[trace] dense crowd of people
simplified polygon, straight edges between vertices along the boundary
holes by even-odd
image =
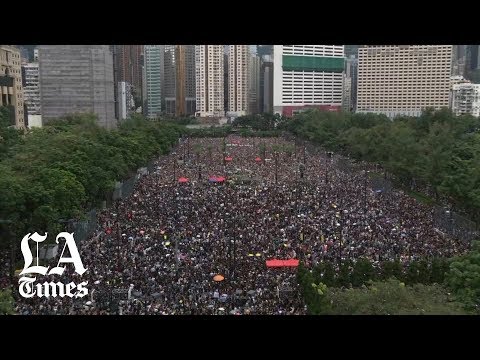
[[[326,259],[338,264],[345,259],[367,258],[376,263],[390,259],[398,259],[404,264],[418,257],[449,256],[466,251],[467,244],[457,239],[450,238],[434,227],[432,209],[399,191],[380,192],[368,187],[365,172],[340,172],[339,157],[326,154],[313,154],[302,146],[281,138],[244,138],[230,136],[225,139],[198,138],[181,141],[172,154],[161,158],[156,162],[156,170],[138,180],[132,194],[99,214],[97,231],[92,237],[80,244],[80,255],[87,271],[81,277],[68,267],[63,277],[75,282],[88,281],[89,295],[83,298],[17,298],[16,311],[21,314],[306,314],[306,309],[298,290],[295,267],[267,268],[266,259],[298,259],[310,267]],[[114,296],[114,290],[123,290],[121,299]],[[57,275],[45,276],[47,281],[54,280]],[[53,267],[59,259],[52,259]]]

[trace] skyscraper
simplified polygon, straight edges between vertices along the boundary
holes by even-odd
[[[13,46],[4,45],[0,45],[0,106],[13,106],[14,110],[14,115],[11,123],[20,129],[25,128],[24,109],[24,103],[22,82],[21,57],[19,49]]]
[[[260,74],[259,87],[259,94],[260,112],[267,113],[273,113],[273,63],[272,56],[268,55],[264,55],[262,58]]]
[[[357,112],[367,112],[382,113],[390,117],[401,115],[418,116],[427,107],[438,109],[449,105],[450,80],[452,57],[452,45],[378,45],[359,48],[357,98]]]
[[[234,113],[238,116],[247,114],[249,110],[249,87],[250,69],[249,65],[250,61],[250,53],[248,45],[230,45],[228,57],[229,58],[228,65],[229,80],[228,89],[228,111]]]
[[[312,107],[332,111],[340,110],[342,102],[343,73],[344,69],[344,45],[274,45],[274,112],[288,116]]]
[[[171,115],[183,113],[183,115],[190,115],[194,114],[196,109],[195,104],[196,99],[195,76],[195,45],[165,45],[164,66],[164,85],[165,107],[165,112]],[[177,104],[177,96],[183,98],[183,104]],[[184,85],[178,86],[180,81]]]
[[[144,99],[144,113],[147,118],[156,118],[160,116],[162,112],[164,77],[164,45],[145,45],[144,50],[144,86],[145,90]]]
[[[250,58],[249,71],[249,113],[254,114],[263,112],[260,105],[260,81],[261,59],[255,54],[251,54]]]
[[[49,120],[73,113],[95,113],[98,118],[98,124],[107,128],[112,128],[116,127],[114,98],[113,61],[113,55],[108,45],[41,45],[39,49],[39,67],[40,97],[43,123],[47,123]]]
[[[221,117],[225,115],[224,106],[224,50],[223,45],[195,45],[195,52],[196,82],[196,115],[203,117]]]
[[[132,85],[134,92],[137,96],[141,96],[142,81],[141,56],[143,52],[143,45],[115,45],[116,49],[116,58],[115,65],[117,73],[117,81],[120,82],[125,81]]]
[[[39,75],[39,64],[35,62],[31,63],[23,64],[22,67],[24,70],[24,100],[28,110],[28,115],[41,115],[40,108],[41,108],[40,103]]]
[[[345,111],[354,111],[356,106],[356,101],[357,79],[357,71],[358,61],[355,55],[352,55],[345,60],[344,85],[344,95],[343,102],[342,106]]]

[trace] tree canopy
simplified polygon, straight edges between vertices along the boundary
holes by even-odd
[[[6,145],[0,140],[0,176],[0,218],[10,220],[14,223],[13,231],[21,234],[37,231],[46,231],[55,232],[60,228],[59,219],[79,218],[83,213],[96,206],[112,192],[116,180],[120,181],[131,176],[137,168],[143,166],[157,155],[167,153],[184,130],[181,126],[161,121],[148,121],[137,115],[124,122],[116,129],[110,131],[97,126],[94,114],[77,114],[50,122],[43,127],[30,130],[24,135],[15,135],[16,130],[10,134],[13,140]]]

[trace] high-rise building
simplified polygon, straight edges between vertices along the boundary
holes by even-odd
[[[480,45],[466,45],[465,54],[465,68],[464,77],[476,83],[480,83],[480,50],[479,52]]]
[[[165,45],[164,66],[164,84],[165,110],[166,114],[173,115],[190,115],[195,114],[196,107],[195,104],[196,99],[195,76],[195,45]],[[179,102],[177,110],[177,98],[183,98],[183,103]],[[182,86],[176,86],[182,83]]]
[[[0,45],[0,106],[13,106],[14,115],[12,121],[12,125],[15,125],[19,129],[25,129],[25,114],[23,92],[22,81],[21,58],[19,49],[13,46],[4,45]]]
[[[343,99],[342,106],[345,111],[354,111],[356,104],[356,98],[357,76],[357,70],[358,62],[356,56],[352,55],[345,60],[344,86],[343,91],[344,95]]]
[[[249,84],[250,70],[249,66],[250,60],[250,51],[248,45],[230,45],[228,57],[229,57],[228,66],[229,78],[228,91],[228,111],[235,114],[237,116],[246,115],[249,110],[249,91],[250,87]]]
[[[28,112],[28,116],[33,115],[41,115],[40,107],[41,109],[40,102],[39,73],[39,64],[35,62],[22,65],[23,70],[24,74],[23,83],[24,97],[24,101],[27,107]]]
[[[249,71],[249,113],[254,114],[263,112],[260,105],[260,80],[261,62],[261,58],[255,54],[251,54],[250,58]]]
[[[259,98],[260,112],[267,113],[273,113],[273,63],[272,56],[268,55],[262,56],[261,65],[259,84]]]
[[[127,82],[123,81],[118,83],[118,90],[117,88],[118,94],[117,96],[118,102],[117,101],[118,111],[117,110],[119,120],[124,120],[128,118],[131,113],[135,110],[135,106],[133,96],[133,86]]]
[[[452,54],[452,45],[377,45],[359,48],[357,98],[357,112],[365,112],[382,113],[390,117],[394,117],[398,115],[417,116],[427,107],[438,109],[449,106],[449,97]]]
[[[133,92],[136,96],[141,97],[142,81],[141,56],[143,52],[143,45],[115,45],[115,65],[117,76],[116,82],[126,82],[133,86]]]
[[[480,84],[464,83],[460,83],[453,85],[452,94],[452,111],[455,115],[459,116],[460,115],[469,114],[477,117],[480,116]]]
[[[99,125],[108,128],[116,128],[114,94],[113,63],[113,55],[108,45],[41,45],[39,49],[39,75],[42,122],[46,124],[49,120],[73,113],[96,113]]]
[[[228,53],[229,49],[228,46],[224,46],[226,47],[224,55],[224,111],[227,112],[228,110],[228,106],[229,100],[228,96],[229,88],[229,71],[228,73],[229,68]]]
[[[195,45],[195,52],[196,82],[196,115],[202,117],[221,117],[225,115],[224,106],[224,49],[223,45]]]
[[[161,115],[164,101],[163,97],[164,75],[164,45],[144,45],[144,80],[145,84],[144,105],[144,114],[149,118],[156,118]]]
[[[341,107],[343,94],[344,45],[274,45],[274,112],[288,116],[312,107],[332,111],[339,111]]]
[[[453,45],[452,52],[452,76],[464,76],[465,74],[466,56],[466,45]]]
[[[273,56],[273,45],[257,45],[256,48],[257,52],[257,56],[262,57],[266,55],[271,56]]]

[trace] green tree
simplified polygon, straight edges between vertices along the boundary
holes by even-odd
[[[480,242],[476,241],[473,245],[472,250],[467,254],[453,259],[450,265],[450,268],[445,277],[445,283],[453,292],[456,298],[467,306],[467,308],[474,309],[478,309],[480,302]]]
[[[10,315],[14,314],[14,300],[12,296],[11,291],[10,289],[3,289],[5,290],[0,290],[0,315]]]
[[[396,279],[390,279],[385,281],[370,282],[368,286],[363,286],[359,288],[343,289],[328,288],[323,301],[330,304],[330,307],[324,307],[320,314],[349,315],[455,315],[467,313],[460,304],[455,302],[450,298],[445,289],[438,285],[429,285],[417,284],[412,286],[408,286]]]

